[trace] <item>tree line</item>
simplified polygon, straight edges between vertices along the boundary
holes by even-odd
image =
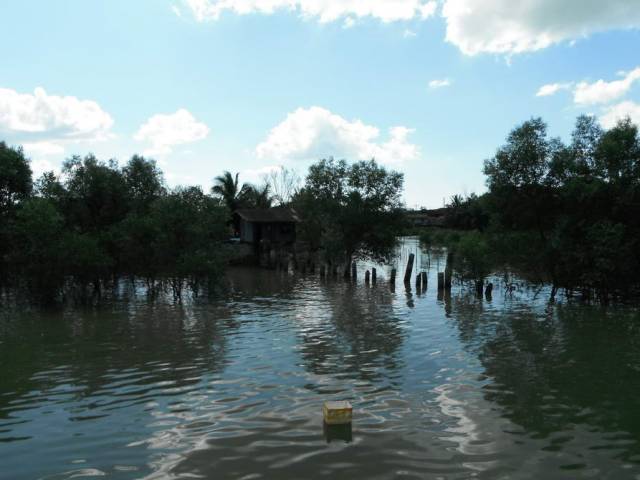
[[[225,241],[233,234],[232,212],[244,208],[268,208],[272,206],[293,206],[304,220],[298,228],[300,241],[307,242],[310,251],[321,253],[325,260],[348,265],[354,257],[367,255],[390,259],[400,225],[402,174],[387,171],[374,161],[349,164],[345,161],[323,160],[312,165],[304,183],[294,170],[282,168],[268,172],[259,186],[240,182],[239,175],[226,172],[215,178],[211,191],[207,193],[198,186],[169,188],[155,161],[135,155],[121,167],[115,160],[101,161],[92,155],[74,156],[63,162],[60,173],[47,172],[35,179],[23,150],[0,142],[0,289],[24,293],[33,301],[48,303],[64,300],[69,295],[82,299],[93,298],[107,288],[116,286],[121,279],[142,280],[151,294],[169,290],[178,299],[185,287],[194,293],[215,284],[223,275],[230,247]]]
[[[640,268],[640,138],[637,127],[628,119],[622,120],[608,130],[602,128],[593,116],[578,116],[569,144],[549,136],[546,123],[541,118],[533,118],[515,127],[509,134],[504,145],[498,148],[495,155],[483,162],[488,190],[484,195],[455,196],[450,200],[447,227],[469,232],[449,235],[446,241],[458,252],[461,273],[480,281],[494,269],[507,266],[534,281],[550,283],[552,299],[560,288],[569,295],[574,294],[607,302],[612,297],[625,297],[639,293],[640,279],[637,274]],[[431,232],[424,237],[427,243],[434,240]]]

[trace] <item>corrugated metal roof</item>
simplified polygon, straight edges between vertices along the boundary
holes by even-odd
[[[264,209],[240,209],[235,212],[237,214],[243,219],[249,222],[258,223],[297,223],[301,221],[295,210],[285,207],[274,207],[276,208]]]

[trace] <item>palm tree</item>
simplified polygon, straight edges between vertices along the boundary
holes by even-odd
[[[224,171],[222,175],[215,177],[214,181],[215,183],[212,189],[212,194],[220,196],[230,210],[232,212],[238,209],[242,204],[246,198],[251,188],[249,184],[243,184],[240,188],[239,181],[239,173],[235,173],[235,177],[228,171]]]
[[[249,186],[247,193],[247,201],[251,204],[252,208],[267,209],[271,207],[273,202],[273,198],[271,195],[271,189],[269,184],[265,183],[263,186],[259,187],[253,186],[254,185]]]

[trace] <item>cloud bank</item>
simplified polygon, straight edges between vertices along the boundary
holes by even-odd
[[[443,7],[443,14],[447,24],[446,40],[456,46],[466,55],[474,55],[482,53],[507,54],[508,55],[539,50],[561,42],[576,40],[598,32],[617,29],[640,29],[640,5],[637,0],[452,0],[446,0]]]
[[[272,129],[265,140],[257,146],[256,153],[259,158],[281,161],[314,160],[330,157],[345,158],[355,160],[368,160],[373,158],[383,163],[397,163],[418,158],[420,148],[407,140],[413,130],[403,126],[397,126],[390,129],[387,141],[380,141],[380,131],[377,127],[365,124],[359,120],[350,121],[321,107],[314,106],[309,108],[300,108],[287,115],[286,119]]]
[[[555,44],[584,38],[592,34],[609,30],[634,29],[640,28],[640,7],[637,0],[443,0],[442,15],[446,22],[446,40],[467,55],[486,53],[511,55],[543,49]],[[218,20],[224,12],[239,15],[257,14],[270,15],[283,11],[297,13],[302,19],[315,19],[322,24],[342,20],[346,27],[353,26],[358,19],[371,18],[387,23],[391,22],[423,20],[435,15],[439,3],[434,0],[183,0],[198,21]]]
[[[424,19],[434,15],[437,7],[437,2],[433,0],[264,0],[184,0],[198,21],[218,20],[225,11],[239,15],[256,14],[270,15],[280,11],[294,12],[306,19],[311,18],[316,19],[321,23],[326,23],[342,20],[346,21],[347,27],[353,25],[354,20],[367,17],[375,18],[383,22],[405,21],[415,19]]]
[[[600,123],[606,128],[613,128],[619,120],[629,117],[634,124],[640,126],[640,104],[630,101],[624,101],[608,108],[604,114],[600,118]]]
[[[21,143],[28,155],[43,157],[62,154],[66,144],[80,142],[105,140],[111,135],[110,130],[114,122],[111,116],[101,108],[97,102],[90,100],[81,100],[74,96],[49,95],[42,87],[37,87],[33,93],[22,93],[6,88],[0,88],[0,135],[4,138]],[[34,161],[44,165],[46,160],[39,159]],[[34,171],[42,170],[34,167]]]
[[[593,83],[581,82],[577,84],[574,93],[574,103],[581,105],[590,105],[610,102],[623,96],[630,90],[632,85],[636,80],[640,80],[640,66],[627,73],[624,73],[622,79],[608,82],[601,79]]]
[[[151,117],[142,125],[134,136],[134,139],[143,142],[148,142],[152,145],[143,151],[144,155],[165,155],[171,153],[174,147],[178,145],[194,142],[205,138],[209,133],[209,128],[204,123],[198,122],[190,112],[185,109],[181,109],[171,114],[156,114]]]

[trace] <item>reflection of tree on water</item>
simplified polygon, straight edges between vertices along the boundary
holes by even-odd
[[[322,290],[325,313],[322,319],[322,323],[315,328],[304,329],[300,334],[303,345],[302,356],[307,369],[316,374],[325,374],[350,372],[360,379],[373,380],[378,379],[386,373],[382,370],[395,371],[400,367],[398,351],[402,344],[405,333],[398,324],[400,320],[395,316],[392,305],[393,295],[386,286],[368,288],[341,282],[328,285]]]
[[[576,426],[586,426],[589,432],[617,432],[602,438],[602,447],[610,449],[622,460],[637,462],[640,451],[640,331],[638,324],[640,317],[636,312],[608,312],[583,305],[561,306],[537,312],[520,305],[515,311],[490,312],[483,311],[482,302],[469,296],[453,298],[452,316],[457,322],[462,341],[476,351],[488,377],[494,380],[484,388],[484,397],[502,407],[505,416],[536,438],[547,438],[554,433],[573,431]],[[572,440],[573,435],[566,435],[556,440],[552,439],[548,449],[561,450],[564,442]]]
[[[47,392],[55,388],[59,395],[69,391],[69,402],[76,402],[74,413],[114,406],[123,402],[139,401],[155,395],[165,388],[182,389],[198,383],[203,375],[219,372],[224,368],[225,347],[227,331],[236,328],[225,308],[199,308],[193,305],[171,306],[167,304],[124,302],[114,305],[114,309],[74,310],[52,314],[32,313],[29,318],[18,318],[2,334],[0,389],[0,420],[12,414],[12,403],[31,392]],[[120,388],[135,385],[135,392],[127,388]]]

